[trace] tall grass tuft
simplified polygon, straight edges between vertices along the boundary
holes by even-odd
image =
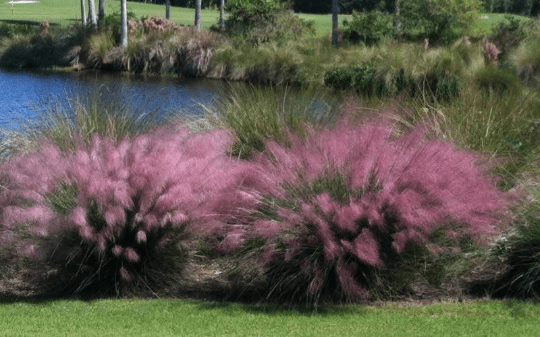
[[[540,87],[540,41],[531,39],[530,41],[526,41],[520,45],[510,57],[510,62],[516,70],[523,82],[536,88]]]
[[[266,152],[257,155],[254,159],[268,175],[267,182],[273,185],[273,194],[262,195],[263,200],[251,228],[245,235],[244,250],[256,255],[265,267],[268,284],[268,297],[281,300],[317,302],[325,300],[361,299],[368,298],[370,294],[406,281],[397,276],[407,264],[400,264],[413,250],[422,255],[436,254],[467,243],[478,244],[485,243],[485,238],[497,232],[497,224],[505,208],[505,198],[497,189],[474,153],[456,149],[452,143],[425,139],[421,128],[398,138],[389,125],[377,123],[355,124],[349,119],[344,119],[333,129],[311,131],[304,140],[293,138],[291,147],[284,147],[276,142],[266,143]],[[400,280],[390,285],[388,279]]]
[[[336,108],[341,99],[333,97],[327,92],[323,90],[312,90],[298,91],[293,88],[266,88],[247,85],[230,87],[227,93],[212,107],[206,107],[208,112],[207,116],[214,124],[232,129],[236,138],[230,151],[233,156],[243,158],[250,158],[253,154],[264,150],[266,140],[273,140],[286,145],[291,133],[301,136],[305,133],[306,124],[331,124],[339,112]]]
[[[155,111],[150,110],[137,114],[130,110],[129,106],[107,98],[104,86],[90,91],[86,97],[77,97],[63,101],[57,101],[53,104],[44,105],[37,103],[35,108],[36,120],[31,122],[24,123],[20,129],[10,133],[22,144],[20,150],[35,149],[45,138],[64,150],[72,150],[76,148],[78,141],[89,145],[94,135],[112,138],[116,143],[129,136],[137,135],[166,122],[166,117]]]
[[[138,136],[128,137],[118,142],[109,137],[94,134],[88,144],[77,141],[74,149],[66,151],[48,141],[36,151],[15,156],[0,164],[0,219],[2,240],[8,242],[16,253],[33,260],[42,261],[38,266],[39,277],[29,281],[37,286],[44,277],[53,292],[86,295],[120,295],[140,291],[153,293],[179,281],[189,250],[186,238],[199,235],[211,235],[219,239],[229,225],[229,219],[239,219],[256,203],[256,197],[240,187],[250,181],[249,165],[240,165],[225,155],[232,139],[226,131],[218,130],[192,135],[186,130],[173,127],[162,127]]]
[[[539,175],[540,169],[538,161],[536,167],[531,171],[535,173],[527,185],[520,187],[524,193],[525,200],[518,213],[518,217],[515,222],[510,232],[498,242],[495,252],[495,257],[501,259],[508,267],[504,274],[496,281],[496,288],[493,295],[503,297],[511,296],[523,298],[537,298],[540,291],[540,185]]]

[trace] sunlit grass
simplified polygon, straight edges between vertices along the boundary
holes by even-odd
[[[61,0],[49,0],[31,4],[23,4],[11,5],[6,2],[0,4],[0,21],[21,24],[28,23],[32,25],[36,25],[45,20],[49,20],[53,25],[58,25],[65,26],[79,22],[81,18],[80,3],[75,1]],[[137,17],[157,15],[165,16],[165,6],[147,3],[130,1],[128,4],[128,11],[130,11]],[[302,13],[298,15],[303,19],[313,21],[314,27],[318,36],[328,35],[331,30],[332,22],[331,14],[304,14]],[[475,34],[487,34],[493,25],[504,20],[504,14],[487,13],[480,16],[477,21],[474,28]],[[173,7],[171,9],[171,16],[172,20],[180,24],[189,25],[193,25],[194,19],[194,8]],[[202,24],[203,28],[207,29],[212,25],[216,23],[219,17],[219,11],[216,9],[204,9],[202,12]],[[106,2],[106,14],[111,14],[115,12],[120,12],[120,2]],[[350,20],[351,15],[339,15],[340,26],[342,26],[344,20]],[[486,20],[484,16],[488,17]]]
[[[265,141],[270,140],[281,142],[287,142],[289,131],[299,135],[303,134],[307,125],[329,125],[338,113],[339,99],[323,88],[304,91],[286,87],[270,88],[258,87],[247,85],[234,85],[212,106],[206,106],[206,119],[216,127],[224,127],[232,129],[236,139],[230,154],[244,158],[250,158],[254,151],[263,151]]]
[[[36,335],[47,336],[66,335],[89,336],[131,336],[136,335],[157,336],[340,336],[377,335],[408,336],[454,336],[458,335],[481,336],[535,335],[540,325],[540,305],[511,301],[496,302],[446,303],[427,305],[401,305],[397,304],[376,306],[357,305],[353,306],[321,307],[316,310],[299,308],[284,309],[271,305],[252,305],[175,300],[102,300],[86,302],[65,300],[51,301],[21,301],[6,299],[0,306],[0,328],[5,335],[16,336]]]
[[[37,117],[32,120],[20,121],[21,125],[15,129],[0,129],[0,157],[8,157],[18,151],[30,151],[39,147],[45,139],[51,141],[62,149],[73,149],[78,141],[85,143],[89,143],[94,135],[106,136],[118,141],[128,136],[136,135],[166,122],[166,117],[153,110],[148,110],[144,113],[136,114],[130,108],[102,95],[103,87],[92,90],[86,97],[79,97],[42,104],[36,103],[34,109]]]

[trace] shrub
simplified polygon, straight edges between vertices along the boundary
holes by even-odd
[[[292,39],[296,39],[309,34],[313,36],[315,32],[312,23],[306,23],[291,11],[286,10],[285,4],[279,1],[263,0],[231,0],[226,3],[226,10],[228,13],[228,17],[226,21],[226,32],[230,35],[238,38],[237,43],[257,46],[259,44],[273,41],[282,42]]]
[[[493,28],[493,33],[489,39],[491,41],[499,48],[500,52],[499,58],[505,62],[510,51],[518,47],[527,36],[527,29],[524,23],[520,20],[511,15],[505,15],[505,21],[501,22]]]
[[[461,30],[466,33],[474,23],[478,14],[480,0],[404,0],[401,4],[401,15],[403,28],[410,32],[419,30],[423,37],[427,37],[432,42],[440,41],[448,43],[454,40],[460,34],[456,34],[455,30]]]
[[[427,93],[436,99],[446,101],[460,95],[460,85],[458,77],[448,72],[438,71],[431,71],[416,78],[406,74],[403,69],[398,72],[387,69],[378,69],[369,64],[366,65],[356,66],[341,68],[335,68],[325,73],[324,80],[325,85],[339,89],[353,89],[358,93],[369,97],[373,96],[380,97],[394,96],[401,93],[405,93],[411,96],[416,96],[423,95]]]
[[[247,29],[257,25],[257,24],[271,22],[279,13],[285,9],[284,2],[265,0],[234,0],[226,2],[225,10],[229,15],[226,22],[229,27],[241,29]]]
[[[191,135],[185,130],[163,127],[131,139],[127,138],[118,144],[109,138],[96,135],[89,145],[79,144],[74,151],[62,151],[54,145],[44,145],[38,151],[25,155],[15,156],[1,166],[0,218],[2,239],[11,238],[12,245],[24,256],[43,261],[53,268],[52,282],[57,292],[90,295],[118,295],[137,290],[157,291],[179,277],[186,259],[188,249],[182,239],[196,233],[213,235],[217,237],[230,218],[241,219],[243,210],[253,208],[255,197],[245,192],[239,193],[240,176],[246,166],[240,166],[225,155],[231,139],[225,131],[218,130],[202,134]],[[40,264],[42,276],[48,271]],[[250,181],[243,175],[243,181]]]
[[[354,43],[362,43],[368,46],[380,43],[393,36],[394,32],[393,21],[393,17],[376,11],[371,11],[366,13],[361,13],[353,12],[351,22],[344,22],[345,27],[343,33],[344,39]]]
[[[114,40],[114,44],[118,44],[120,42],[121,28],[120,24],[121,22],[121,13],[117,11],[114,11],[110,14],[105,15],[101,22],[99,27],[101,32],[108,32],[112,36]],[[128,21],[136,20],[136,17],[134,13],[130,11],[127,12]],[[132,23],[128,23],[128,26],[132,26]]]
[[[400,73],[394,75],[383,69],[377,69],[368,64],[368,65],[355,66],[344,68],[335,68],[325,73],[324,83],[328,86],[340,89],[355,89],[359,94],[370,96],[374,95],[381,96],[385,96],[391,94],[396,94],[398,90],[396,86],[396,81],[399,81],[398,77]]]
[[[482,243],[485,237],[497,231],[495,225],[504,211],[505,203],[502,195],[484,174],[485,168],[478,164],[476,154],[456,149],[451,143],[426,140],[418,129],[401,137],[396,137],[389,126],[382,124],[367,124],[356,126],[349,120],[345,120],[334,129],[314,132],[303,142],[296,139],[290,149],[274,143],[267,144],[267,151],[254,159],[268,175],[267,181],[275,185],[273,194],[262,196],[258,217],[245,235],[244,248],[257,255],[265,268],[269,287],[268,296],[294,301],[300,300],[317,301],[327,299],[352,299],[367,298],[371,292],[391,286],[378,279],[382,272],[389,277],[399,275],[400,261],[413,250],[435,253],[450,247],[458,247],[465,242]],[[396,284],[402,283],[407,282],[398,278]]]

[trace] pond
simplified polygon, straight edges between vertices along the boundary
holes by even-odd
[[[107,74],[91,72],[77,73],[39,72],[13,71],[0,70],[0,130],[16,128],[34,121],[38,113],[61,107],[68,108],[77,100],[96,100],[106,105],[111,101],[135,114],[142,114],[150,112],[165,116],[172,113],[199,114],[203,111],[201,104],[207,105],[220,96],[227,83],[220,81],[167,78],[114,74]]]

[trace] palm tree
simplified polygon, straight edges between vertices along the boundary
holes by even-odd
[[[96,9],[94,0],[88,0],[89,8],[89,19],[91,26],[91,27],[93,30],[97,30],[97,22]]]
[[[81,13],[82,23],[82,27],[85,28],[87,24],[86,9],[85,4],[85,0],[81,0]]]
[[[104,18],[105,13],[105,0],[99,0],[98,5],[99,8],[98,13],[98,26],[101,26]]]
[[[127,0],[121,0],[121,44],[122,46],[127,48],[128,44],[128,40],[127,21]]]
[[[202,3],[202,0],[196,0],[195,17],[195,21],[194,23],[198,33],[200,33],[202,29],[201,22]]]
[[[337,45],[338,41],[338,13],[339,9],[338,0],[332,0],[332,45]]]
[[[166,10],[166,19],[170,20],[170,9],[171,5],[170,0],[165,0]]]
[[[394,0],[394,11],[395,19],[394,24],[396,37],[397,36],[401,33],[400,8],[400,0]]]
[[[220,0],[220,16],[221,30],[224,31],[225,29],[225,0]]]

